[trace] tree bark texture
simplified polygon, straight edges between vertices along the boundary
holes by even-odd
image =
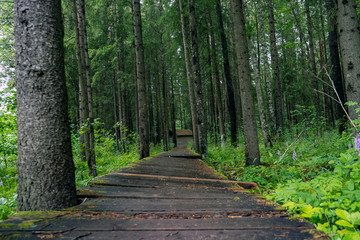
[[[338,26],[342,60],[343,72],[344,76],[347,99],[349,101],[357,102],[358,104],[355,106],[349,106],[349,115],[353,120],[357,119],[359,116],[355,109],[359,107],[360,99],[360,36],[358,19],[357,15],[356,2],[355,0],[342,0],[337,2],[337,20]]]
[[[175,100],[174,83],[174,81],[172,77],[171,79],[171,119],[172,137],[172,142],[174,143],[174,147],[177,147],[177,143],[176,126],[176,115]]]
[[[86,93],[86,75],[85,71],[86,71],[84,56],[85,49],[83,43],[83,29],[81,26],[81,20],[78,19],[82,17],[79,14],[79,10],[80,6],[78,0],[73,0],[73,8],[75,25],[76,37],[76,48],[78,71],[79,96],[79,108],[80,132],[81,130],[80,137],[80,159],[83,161],[89,162],[90,156],[90,151],[89,153],[90,145],[90,139],[89,132],[85,128],[89,116],[88,105],[88,96]]]
[[[318,91],[319,91],[319,86],[317,74],[317,70],[315,58],[314,43],[313,31],[310,8],[309,4],[309,0],[305,0],[305,6],[307,21],[307,25],[309,38],[310,58],[311,67],[312,75],[312,85],[314,97],[314,103],[317,115],[319,117],[321,116],[321,112],[320,99]]]
[[[219,74],[217,57],[216,53],[216,49],[215,40],[213,35],[211,32],[210,38],[210,42],[212,51],[213,67],[212,65],[213,71],[214,82],[215,88],[216,104],[218,112],[219,123],[220,133],[221,145],[223,148],[226,147],[226,132],[224,120],[224,111],[222,101],[221,86]]]
[[[60,0],[38,0],[34,1],[14,0],[15,24],[16,77],[17,94],[18,132],[18,211],[53,210],[71,206],[77,203],[74,172],[75,170],[72,156],[69,121],[68,123],[67,95],[65,78],[62,17]]]
[[[195,96],[196,109],[197,113],[196,123],[198,127],[199,139],[200,152],[202,156],[207,157],[208,153],[207,146],[207,137],[206,120],[204,112],[203,98],[202,91],[202,84],[200,70],[199,57],[198,46],[195,11],[195,4],[194,0],[188,0],[189,20],[190,33],[191,43],[191,49],[192,55],[191,59],[192,67],[192,72],[194,88]]]
[[[81,8],[79,13],[82,17],[81,18],[82,22],[81,23],[83,32],[83,36],[84,54],[85,69],[86,83],[86,87],[88,106],[88,113],[89,111],[88,118],[89,124],[88,128],[89,134],[89,163],[88,161],[89,174],[94,177],[98,176],[97,175],[96,163],[95,154],[95,137],[93,124],[94,120],[93,113],[92,89],[91,85],[92,81],[90,75],[90,63],[88,51],[88,42],[86,25],[85,10],[85,0],[79,0]]]
[[[168,83],[166,77],[166,71],[165,56],[165,52],[163,38],[163,34],[164,33],[160,32],[161,53],[161,65],[162,85],[162,92],[163,108],[162,106],[163,114],[163,141],[164,151],[168,151],[169,149],[169,122],[168,91]],[[161,19],[163,9],[162,6],[162,1],[160,0],[159,4],[160,4],[160,17]]]
[[[275,27],[275,23],[273,9],[273,5],[272,0],[267,0],[268,6],[269,16],[268,14],[270,33],[271,55],[271,59],[273,71],[274,87],[275,99],[274,104],[275,102],[275,110],[276,126],[276,130],[282,129],[284,124],[283,119],[283,104],[281,88],[279,73],[279,64],[277,47],[276,42]]]
[[[244,131],[245,151],[245,156],[246,166],[253,165],[260,165],[260,154],[259,150],[257,128],[256,124],[255,107],[252,92],[252,87],[250,73],[249,54],[246,36],[245,21],[243,10],[243,5],[242,0],[231,0],[232,6],[232,15],[234,23],[234,29],[236,44],[236,49],[237,57],[239,68],[238,68],[240,84],[240,90],[242,106],[243,120]]]
[[[265,146],[268,147],[272,147],[272,144],[270,136],[268,131],[268,127],[265,115],[265,111],[264,107],[262,91],[260,73],[260,51],[259,42],[257,48],[258,52],[257,50],[258,55],[255,51],[253,51],[252,62],[254,74],[254,79],[256,87],[256,93],[258,106],[260,122]]]
[[[266,44],[267,40],[264,30],[263,32],[262,30],[260,34],[261,38],[261,51],[263,58],[264,72],[263,70],[264,75],[263,75],[265,82],[265,86],[268,112],[269,126],[271,130],[271,133],[273,133],[276,125],[274,105],[272,87],[273,86],[269,72],[270,72],[270,67],[268,59],[268,53]],[[258,14],[260,17],[260,29],[264,29],[265,27],[265,23],[264,25],[265,20],[263,14],[266,8],[266,4],[263,4],[261,8],[258,9]]]
[[[235,103],[234,90],[230,67],[229,60],[228,46],[227,39],[224,28],[223,19],[220,0],[216,0],[216,11],[218,19],[220,33],[222,48],[223,55],[224,59],[223,61],[224,73],[226,82],[226,86],[228,97],[228,109],[230,120],[230,128],[231,144],[235,146],[237,145],[237,127],[236,110]]]
[[[192,128],[194,140],[195,149],[198,153],[200,150],[199,135],[197,123],[196,124],[197,114],[196,107],[195,94],[193,86],[193,77],[191,73],[190,60],[188,44],[186,30],[186,26],[183,8],[182,0],[178,0],[182,27],[182,35],[184,47],[185,62],[186,66],[186,70],[188,86],[190,102],[191,115],[192,121]]]
[[[90,69],[88,52],[86,27],[85,18],[85,4],[83,0],[73,0],[73,7],[76,32],[77,59],[78,59],[79,87],[79,102],[80,124],[81,133],[80,138],[81,149],[80,154],[80,158],[88,163],[89,174],[95,177],[97,174],[94,147],[95,149],[95,144],[94,131],[92,123],[93,116],[92,103],[92,97],[91,80],[89,70]]]
[[[125,102],[124,92],[125,86],[125,79],[123,75],[125,71],[124,54],[125,49],[124,42],[124,36],[120,34],[118,25],[115,30],[115,41],[118,42],[120,37],[119,52],[118,50],[116,54],[117,62],[117,80],[118,98],[117,103],[118,101],[119,127],[119,132],[121,151],[124,152],[126,151],[126,131],[124,130],[128,128],[126,123]],[[115,9],[114,20],[117,25],[119,18],[121,23],[123,18],[120,13],[116,3],[115,4]]]
[[[334,0],[326,0],[326,4],[328,20],[328,37],[330,57],[330,63],[331,68],[330,75],[340,98],[341,102],[344,103],[346,102],[344,86],[342,76],[341,66],[340,62],[339,45],[337,29],[337,22],[335,4]],[[345,113],[342,108],[340,104],[335,103],[335,119],[343,122],[346,118]],[[339,125],[339,130],[341,133],[344,129],[344,125],[343,123]]]
[[[140,159],[144,158],[149,156],[149,145],[148,120],[146,91],[145,72],[144,53],[142,35],[141,13],[140,6],[140,0],[133,0],[134,28],[135,41],[136,55],[137,88],[138,104],[138,109],[139,127],[138,131],[139,137]]]

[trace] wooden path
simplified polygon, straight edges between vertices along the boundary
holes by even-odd
[[[21,213],[0,224],[0,239],[111,239],[205,239],[209,240],[228,239],[314,239],[314,229],[312,225],[305,222],[290,220],[286,214],[267,202],[255,196],[245,192],[238,186],[231,182],[225,181],[211,169],[198,160],[196,155],[184,148],[178,148],[169,153],[164,153],[152,158],[146,159],[130,167],[98,178],[90,183],[88,187],[79,189],[78,194],[82,203],[74,207],[58,211]]]

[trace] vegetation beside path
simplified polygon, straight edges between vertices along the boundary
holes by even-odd
[[[116,143],[112,133],[105,131],[101,124],[97,123],[96,137],[97,141],[95,152],[97,160],[97,165],[98,177],[120,169],[133,163],[139,159],[139,155],[137,151],[137,147],[135,136],[128,136],[128,142],[129,142],[127,151],[123,154],[116,150]],[[1,157],[2,161],[0,163],[0,222],[16,212],[17,206],[16,202],[17,194],[17,172],[16,163],[17,159],[16,136],[16,118],[11,119],[8,113],[7,118],[8,124],[13,132],[12,141],[6,140],[12,152],[9,151]],[[79,133],[72,133],[72,139],[73,153],[76,170],[75,174],[77,187],[84,186],[95,177],[89,175],[87,163],[79,160],[79,153],[80,149],[79,142]],[[154,155],[163,151],[163,147],[160,145],[150,145],[151,155]],[[2,121],[5,115],[1,115],[0,118]],[[10,138],[9,134],[5,137]]]
[[[262,165],[245,167],[243,144],[234,149],[229,143],[225,149],[213,144],[209,147],[209,158],[205,160],[208,165],[213,167],[219,172],[234,180],[256,182],[259,186],[258,192],[264,195],[268,199],[284,206],[296,217],[304,218],[313,223],[318,229],[327,233],[334,239],[360,239],[359,229],[360,223],[360,144],[359,139],[354,139],[351,133],[344,133],[340,136],[337,132],[333,131],[319,134],[315,131],[310,131],[298,137],[296,132],[289,132],[285,134],[284,141],[274,143],[274,148],[260,147]]]

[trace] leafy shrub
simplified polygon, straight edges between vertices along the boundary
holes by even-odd
[[[359,231],[360,219],[360,138],[358,151],[355,147],[349,149],[349,145],[355,146],[352,133],[344,133],[341,137],[335,132],[326,132],[319,136],[317,129],[310,130],[306,129],[300,137],[296,132],[287,131],[282,137],[283,141],[275,142],[273,148],[267,148],[260,146],[262,165],[244,167],[244,146],[236,148],[229,146],[222,148],[210,145],[209,150],[209,159],[205,159],[207,163],[221,173],[232,179],[256,182],[259,186],[259,192],[263,193],[269,199],[288,208],[292,214],[306,219],[313,223],[319,229],[329,234],[334,239],[360,239]],[[302,126],[307,125],[303,121]]]

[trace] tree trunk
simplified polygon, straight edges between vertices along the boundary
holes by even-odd
[[[234,146],[238,145],[237,144],[237,125],[236,112],[234,92],[233,84],[230,67],[229,60],[228,45],[226,36],[223,23],[223,19],[220,0],[216,0],[216,11],[218,19],[220,33],[222,48],[223,55],[224,59],[223,61],[224,73],[226,82],[226,86],[228,97],[228,109],[230,120],[230,126],[231,144]]]
[[[90,64],[88,52],[88,43],[86,26],[85,11],[85,2],[84,0],[80,0],[81,5],[82,23],[82,27],[84,32],[83,41],[84,46],[85,68],[87,92],[87,97],[89,113],[89,147],[90,147],[89,152],[89,161],[88,165],[90,174],[91,176],[96,177],[97,175],[96,163],[95,152],[95,137],[93,124],[94,122],[93,111],[92,96],[92,92],[91,83],[92,81],[90,77]]]
[[[166,78],[166,74],[165,55],[163,38],[163,34],[164,33],[160,32],[161,63],[162,85],[162,90],[163,108],[162,106],[163,114],[163,141],[164,151],[168,151],[169,149],[169,121],[168,100],[168,84]],[[162,13],[163,9],[162,5],[162,1],[160,0],[159,2],[160,8],[159,6],[160,14],[160,18],[162,17]]]
[[[265,82],[265,86],[267,102],[268,113],[269,125],[271,132],[269,133],[273,134],[276,131],[274,131],[276,123],[275,118],[275,112],[274,107],[273,94],[272,90],[273,90],[271,78],[269,72],[270,72],[270,68],[268,60],[268,54],[266,42],[267,42],[266,36],[264,31],[261,31],[261,51],[263,58],[262,60],[264,64],[264,72],[263,70],[264,75],[263,75]],[[265,27],[265,23],[264,25],[265,20],[263,14],[263,13],[266,6],[265,3],[262,7],[258,9],[258,14],[260,17],[260,29],[264,29]]]
[[[312,85],[314,97],[314,102],[317,115],[317,117],[320,117],[321,115],[320,99],[318,91],[319,91],[319,85],[318,81],[316,63],[315,58],[313,30],[312,25],[310,9],[309,4],[309,0],[305,0],[305,7],[307,19],[307,25],[309,37],[310,58],[311,67],[312,73]]]
[[[262,91],[261,83],[260,70],[261,66],[260,53],[259,33],[258,26],[257,17],[256,20],[256,30],[257,46],[256,45],[257,55],[255,51],[254,50],[252,58],[253,64],[254,78],[256,86],[257,104],[258,102],[259,115],[261,126],[262,131],[263,135],[264,143],[266,147],[272,147],[272,144],[270,136],[268,131],[268,127],[265,115],[265,111],[264,107]]]
[[[245,145],[245,156],[246,166],[253,165],[260,165],[260,154],[259,150],[257,128],[256,124],[255,109],[252,93],[252,89],[250,73],[249,56],[247,41],[246,37],[245,22],[245,18],[243,12],[243,5],[242,0],[231,0],[232,6],[232,16],[234,23],[234,28],[236,44],[236,49],[237,57],[239,68],[238,68],[240,84],[240,90],[243,114],[244,135]]]
[[[355,0],[345,0],[343,1],[338,1],[337,10],[337,20],[339,33],[339,37],[341,49],[342,62],[343,70],[345,81],[347,100],[359,103],[355,106],[349,106],[349,115],[352,120],[358,119],[359,115],[355,110],[359,107],[360,99],[360,38],[359,25]]]
[[[271,55],[271,59],[273,71],[274,84],[275,100],[275,110],[276,126],[276,130],[280,130],[283,129],[284,124],[283,119],[283,104],[281,87],[280,83],[279,72],[278,53],[276,44],[275,25],[274,17],[272,0],[267,0],[269,13],[268,17],[269,21],[270,33]]]
[[[197,116],[196,120],[197,128],[198,126],[199,140],[200,152],[203,157],[207,157],[208,153],[207,148],[207,133],[203,102],[202,87],[201,77],[200,70],[199,57],[197,41],[196,19],[195,16],[195,5],[194,0],[188,0],[189,20],[191,44],[191,49],[192,55],[191,59],[192,67],[192,75],[194,78],[193,84],[194,84],[195,99]]]
[[[125,100],[123,92],[125,82],[125,78],[123,77],[125,69],[124,58],[123,56],[125,48],[124,45],[124,37],[123,34],[120,38],[119,50],[116,52],[117,66],[117,88],[118,96],[117,94],[118,115],[119,127],[118,125],[119,132],[120,148],[121,152],[126,152],[126,131],[123,131],[128,128],[126,123],[125,104]],[[118,18],[120,18],[120,22],[122,22],[122,14],[119,14],[119,10],[117,6],[117,2],[115,2],[114,7],[115,12],[114,16],[114,20],[115,24],[118,24]],[[117,43],[119,40],[119,27],[115,26],[115,40]]]
[[[188,84],[190,103],[191,113],[192,125],[193,129],[194,145],[196,151],[198,152],[200,151],[199,134],[197,125],[196,121],[197,117],[195,94],[193,87],[193,77],[191,73],[190,60],[188,49],[188,43],[186,33],[186,28],[184,14],[182,0],[178,0],[182,27],[182,35],[184,47],[184,51],[186,67],[187,80]]]
[[[212,64],[211,54],[210,37],[208,34],[206,38],[207,43],[207,47],[208,71],[207,70],[209,82],[208,86],[208,107],[209,115],[208,113],[209,119],[209,131],[211,135],[210,138],[215,140],[215,144],[217,141],[216,125],[215,108],[214,90],[213,77],[213,73],[212,68],[213,62]]]
[[[307,70],[306,64],[306,50],[304,48],[304,44],[306,48],[307,49],[308,49],[308,48],[303,31],[302,32],[301,22],[298,17],[299,13],[298,14],[299,10],[296,6],[292,6],[292,12],[294,17],[296,21],[296,26],[299,32],[300,53],[299,61],[297,58],[297,62],[296,67],[301,69],[300,70],[300,75],[297,71],[296,75],[297,79],[296,79],[303,90],[301,92],[300,90],[301,99],[302,103],[300,104],[305,105],[305,99],[307,98],[305,94],[306,90],[308,87],[308,85],[304,79],[307,79],[307,73],[305,69]],[[310,51],[308,50],[307,51],[308,52]],[[297,117],[296,120],[297,122]]]
[[[326,0],[326,4],[328,19],[328,37],[331,67],[330,75],[340,98],[341,102],[344,103],[346,102],[344,86],[342,76],[338,43],[337,24],[335,4],[334,0]],[[335,103],[335,119],[340,121],[338,132],[342,133],[345,129],[346,116],[340,104]]]
[[[211,31],[210,39],[211,49],[213,49],[212,56],[213,61],[213,65],[212,67],[214,72],[213,77],[214,75],[215,88],[216,104],[218,111],[219,123],[220,133],[221,145],[223,148],[226,147],[226,131],[224,121],[224,111],[222,103],[221,86],[218,68],[218,63],[217,59],[216,50],[215,40],[212,32]]]
[[[119,139],[120,137],[119,128],[116,126],[119,124],[118,115],[118,108],[117,103],[118,97],[117,99],[116,84],[116,73],[117,72],[113,71],[113,105],[114,123],[114,127],[113,127],[115,132],[116,148],[117,151],[120,151]]]
[[[16,74],[18,131],[18,193],[17,202],[19,211],[32,211],[60,209],[77,204],[75,181],[75,169],[72,157],[70,130],[68,119],[67,95],[64,64],[63,32],[61,6],[61,0],[36,0],[32,1],[14,0],[15,28]]]
[[[82,39],[82,30],[79,12],[79,3],[77,0],[73,0],[73,8],[75,25],[76,35],[76,50],[78,67],[79,99],[79,106],[80,132],[80,158],[82,161],[89,162],[89,155],[90,157],[89,148],[90,143],[89,134],[86,130],[86,124],[88,117],[88,105],[86,89],[87,88],[86,83],[85,65],[84,58],[84,47]]]
[[[83,140],[82,145],[85,148],[82,150],[81,159],[85,155],[89,170],[89,174],[94,177],[98,175],[97,174],[94,147],[95,149],[95,143],[93,123],[92,96],[90,75],[89,71],[90,67],[89,63],[88,48],[86,27],[85,14],[85,5],[84,0],[74,0],[74,16],[76,29],[77,39],[78,64],[79,72],[79,88],[80,127],[81,131],[83,131],[81,139]]]
[[[141,11],[140,8],[140,0],[133,0],[134,22],[134,29],[135,43],[136,53],[137,87],[138,91],[137,94],[138,98],[139,126],[138,132],[139,136],[140,159],[147,157],[150,155],[149,146],[148,119],[146,91],[145,72],[144,53],[142,37]]]
[[[172,136],[174,147],[177,147],[177,143],[176,126],[176,117],[175,100],[175,95],[174,90],[175,92],[173,78],[171,78],[171,120],[172,132]]]

